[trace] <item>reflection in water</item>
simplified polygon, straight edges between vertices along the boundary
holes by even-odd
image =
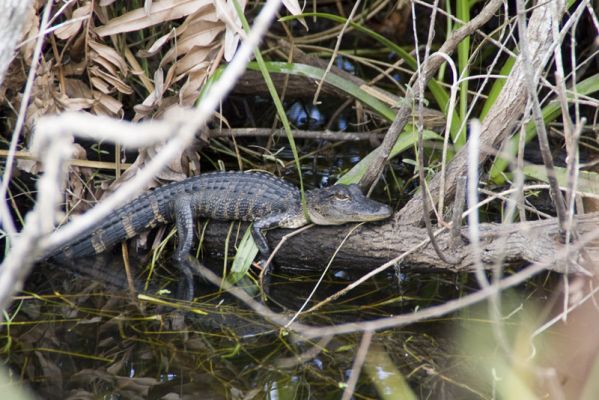
[[[166,297],[160,301],[133,300],[127,290],[127,279],[118,261],[104,259],[76,263],[77,273],[88,277],[75,277],[72,270],[40,268],[29,281],[27,290],[37,295],[23,297],[11,311],[10,341],[4,340],[5,357],[13,368],[28,365],[20,374],[42,398],[61,399],[80,393],[126,398],[142,397],[156,399],[172,394],[201,398],[264,398],[339,399],[351,371],[361,338],[360,334],[334,337],[320,344],[289,333],[269,323],[230,296],[213,286],[200,283],[194,303],[185,303]],[[445,398],[471,398],[473,392],[485,393],[484,389],[461,385],[465,377],[453,375],[447,368],[455,360],[456,348],[448,336],[453,326],[462,324],[461,319],[452,317],[442,321],[431,321],[407,328],[386,330],[375,334],[356,387],[356,397],[378,398],[383,392],[399,393],[407,383],[417,393],[434,398],[440,393],[455,393]],[[468,286],[467,276],[404,273],[400,283],[393,272],[372,280],[314,313],[300,316],[299,320],[306,324],[329,325],[342,322],[368,320],[406,313],[459,296]],[[319,276],[315,275],[285,274],[279,271],[273,278],[268,306],[292,316],[306,300]],[[134,285],[152,300],[160,290],[176,288],[176,277],[166,265],[159,265],[151,273],[150,285],[144,290],[150,270],[141,265],[135,276]],[[360,276],[350,271],[330,273],[308,304],[313,305],[348,285]]]

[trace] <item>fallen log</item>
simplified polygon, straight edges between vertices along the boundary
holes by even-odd
[[[457,260],[456,265],[442,262],[429,243],[414,251],[428,236],[424,228],[399,224],[392,218],[386,222],[363,225],[352,232],[334,258],[332,266],[337,269],[348,269],[369,271],[405,253],[409,253],[401,261],[401,268],[437,271],[471,272],[476,268],[472,248],[468,240],[467,228],[462,228],[460,243],[452,249],[450,233],[446,230],[437,236],[440,248]],[[527,263],[539,262],[546,263],[548,269],[563,273],[568,270],[563,255],[567,249],[560,239],[557,218],[505,225],[490,223],[480,224],[482,264],[486,268],[490,268],[496,260],[503,259],[503,266],[520,266]],[[338,226],[315,226],[288,239],[276,254],[274,259],[277,265],[300,270],[323,270],[345,237],[355,225]],[[584,247],[589,258],[583,266],[579,256],[573,257],[574,261],[588,269],[592,267],[588,263],[599,260],[599,230],[599,213],[578,216],[576,227],[582,239],[588,241]],[[223,255],[227,236],[238,241],[244,232],[244,226],[238,231],[242,233],[229,235],[230,224],[214,221],[209,223],[203,237],[203,245],[209,255]],[[289,234],[289,230],[278,229],[269,232],[267,236],[272,250],[283,237]],[[235,246],[229,242],[230,253],[234,256]]]

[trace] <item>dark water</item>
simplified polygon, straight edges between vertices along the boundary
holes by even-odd
[[[64,398],[149,399],[175,398],[228,399],[254,398],[285,399],[338,399],[352,373],[354,360],[362,339],[361,333],[336,336],[325,342],[309,340],[273,325],[218,288],[199,281],[194,303],[186,303],[164,296],[161,304],[145,299],[133,301],[129,292],[115,287],[123,273],[108,274],[108,265],[103,276],[112,276],[105,286],[99,273],[92,280],[57,269],[38,269],[28,282],[27,292],[15,302],[10,314],[11,322],[4,324],[1,344],[7,365],[43,398],[54,399]],[[397,379],[405,379],[418,398],[489,398],[490,385],[473,382],[466,372],[471,366],[462,357],[473,357],[453,334],[466,326],[480,333],[490,325],[486,312],[473,310],[403,328],[383,330],[374,334],[353,398],[382,398],[381,391],[398,394]],[[362,321],[397,315],[440,303],[474,289],[469,276],[409,273],[398,275],[392,272],[374,279],[316,312],[300,316],[298,320],[306,324],[325,326],[352,321]],[[289,317],[302,306],[320,276],[290,275],[283,272],[274,276],[267,305]],[[358,277],[349,272],[333,272],[327,275],[309,303],[314,304],[343,288]],[[173,287],[174,277],[167,266],[162,266],[150,283],[154,287],[144,294],[155,297],[157,289]],[[138,275],[140,286],[144,281],[146,270]]]

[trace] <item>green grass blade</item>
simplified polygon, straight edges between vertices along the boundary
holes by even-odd
[[[405,50],[392,41],[368,28],[356,22],[350,21],[349,24],[355,30],[365,34],[377,41],[404,60],[408,66],[414,70],[418,69],[416,59]],[[449,94],[439,83],[436,79],[430,79],[428,83],[428,87],[435,100],[443,112],[447,112],[449,100]],[[342,24],[346,23],[347,19],[334,14],[322,13],[305,13],[297,16],[288,16],[278,19],[282,22],[300,18],[305,18],[314,17],[327,19]],[[460,127],[460,120],[456,112],[454,114],[452,127]]]
[[[577,184],[576,190],[585,193],[599,195],[599,174],[594,172],[586,171],[578,171]],[[548,182],[545,166],[541,165],[528,165],[523,168],[524,175],[538,181]],[[568,173],[566,168],[560,167],[554,167],[558,183],[560,187],[567,187],[568,183]]]
[[[458,67],[459,75],[461,80],[459,86],[460,93],[459,100],[459,113],[461,121],[467,117],[469,96],[468,91],[470,82],[466,79],[469,75],[470,41],[470,37],[468,34],[458,45],[457,51],[458,59]],[[458,29],[470,21],[470,0],[458,0],[456,12],[458,18],[462,23],[454,25],[454,29]],[[453,141],[456,146],[456,150],[462,147],[466,142],[466,133],[459,130],[456,132],[452,132],[452,137]],[[466,130],[465,126],[461,129]]]
[[[381,116],[389,121],[393,121],[395,117],[395,112],[384,103],[368,93],[355,84],[334,74],[329,72],[325,78],[326,82],[347,93],[351,96],[365,104]],[[268,72],[273,73],[280,73],[308,77],[319,81],[324,75],[325,70],[323,69],[307,65],[281,62],[265,62],[264,65]],[[248,69],[259,71],[260,67],[256,61],[248,64]]]
[[[505,181],[503,174],[509,164],[509,160],[497,157],[490,170],[490,179],[496,184],[503,184]],[[599,91],[599,74],[596,74],[580,82],[576,86],[576,90],[579,95],[589,95],[595,92]],[[542,109],[543,120],[546,124],[551,122],[561,115],[561,108],[558,100],[554,100]],[[519,135],[512,137],[502,151],[514,157],[517,153],[518,147]],[[533,120],[527,124],[525,131],[525,141],[528,142],[536,136],[536,127]],[[573,100],[573,95],[570,93],[566,93],[569,102]]]
[[[362,177],[369,168],[372,161],[376,157],[376,152],[381,150],[377,148],[365,157],[349,171],[342,176],[337,183],[346,184],[358,183]],[[394,157],[406,150],[417,145],[418,141],[418,132],[413,126],[409,125],[403,133],[401,134],[390,152],[389,159]],[[438,140],[442,141],[443,137],[433,131],[427,130],[423,130],[423,140]]]
[[[203,86],[195,103],[196,105],[200,103],[205,97],[210,90],[209,89],[219,80],[221,76],[224,71],[225,67],[221,66],[222,67],[217,68],[214,72],[207,80],[205,85]]]
[[[252,237],[251,232],[251,225],[245,232],[238,247],[230,273],[227,278],[228,281],[233,284],[237,282],[246,275],[253,261],[256,257],[259,250]]]
[[[495,80],[492,86],[479,117],[482,122],[486,116],[489,112],[492,107],[495,103],[499,95],[505,84],[507,77],[515,64],[516,58],[512,57],[509,57],[503,66],[500,71],[500,75],[506,77]]]

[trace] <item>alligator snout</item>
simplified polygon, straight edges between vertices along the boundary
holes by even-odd
[[[394,213],[391,207],[385,204],[368,199],[374,203],[375,203],[373,209],[369,214],[372,218],[365,217],[364,221],[373,221],[385,219],[389,217]]]
[[[354,193],[353,202],[354,218],[352,221],[358,222],[383,220],[391,216],[393,212],[392,208],[386,204],[373,200],[363,195],[360,190],[359,195]]]

